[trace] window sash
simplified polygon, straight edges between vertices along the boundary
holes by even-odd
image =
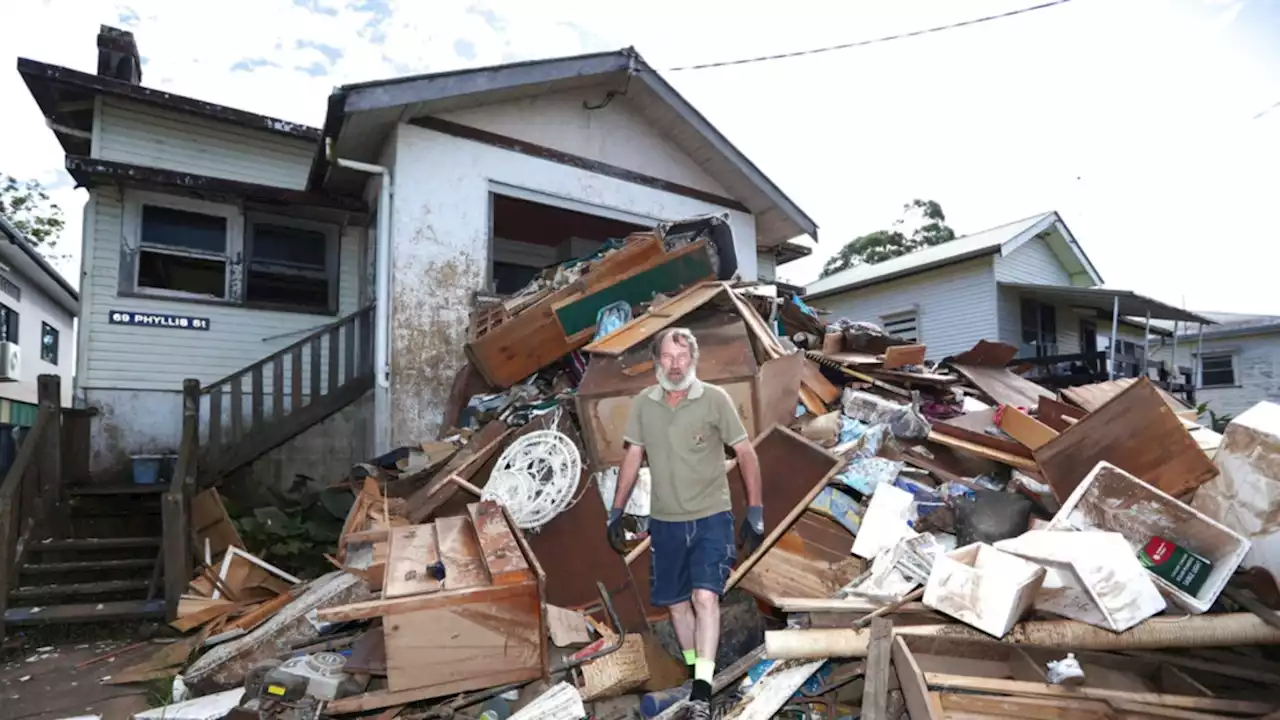
[[[1201,387],[1227,387],[1236,385],[1235,355],[1230,354],[1202,355],[1200,363]]]

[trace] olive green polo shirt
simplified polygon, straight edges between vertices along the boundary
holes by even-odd
[[[686,397],[674,408],[669,406],[659,385],[652,386],[639,393],[632,402],[624,441],[644,448],[650,470],[651,486],[651,518],[671,522],[694,520],[732,509],[725,465],[725,445],[735,445],[747,439],[748,435],[729,394],[721,387],[695,380]]]

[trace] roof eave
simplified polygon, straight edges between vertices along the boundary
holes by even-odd
[[[995,255],[1000,251],[1000,244],[995,246],[980,248],[966,253],[911,267],[881,276],[877,276],[866,280],[812,293],[805,296],[806,300],[814,300],[849,291],[860,289],[903,278],[981,257]]]
[[[111,78],[19,57],[16,67],[38,103],[42,101],[38,88],[59,85],[94,95],[110,95],[196,115],[253,129],[314,141],[320,139],[320,130],[309,126],[137,85]],[[48,118],[53,110],[42,105],[42,110]]]
[[[57,298],[60,304],[74,316],[78,316],[80,308],[80,297],[78,291],[42,256],[35,249],[26,237],[4,217],[0,215],[0,233],[4,234],[10,243],[16,246],[66,294],[66,298]]]

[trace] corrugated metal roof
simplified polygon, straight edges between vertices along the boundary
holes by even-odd
[[[807,297],[818,297],[877,283],[999,251],[1002,245],[1018,238],[1028,231],[1057,216],[1055,212],[1047,212],[957,238],[944,244],[926,248],[879,263],[854,267],[820,279],[806,287]]]
[[[1062,286],[1000,282],[999,286],[1017,290],[1023,297],[1031,297],[1048,302],[1058,302],[1077,307],[1086,307],[1110,314],[1117,306],[1120,317],[1143,318],[1149,313],[1152,319],[1213,324],[1213,319],[1178,308],[1148,297],[1126,290],[1097,287]]]

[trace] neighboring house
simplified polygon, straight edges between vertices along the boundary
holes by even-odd
[[[1204,329],[1202,334],[1195,328],[1180,327],[1177,338],[1176,357],[1179,366],[1196,369],[1197,401],[1207,404],[1208,410],[1219,416],[1236,416],[1261,401],[1280,402],[1280,316],[1209,312],[1200,312],[1217,324]],[[1162,338],[1158,347],[1152,347],[1152,357],[1168,362],[1174,359],[1174,338]]]
[[[1197,322],[1209,320],[1127,291],[1101,288],[1102,278],[1057,212],[1047,212],[875,264],[856,266],[808,284],[805,301],[830,313],[829,317],[876,322],[887,330],[927,346],[927,357],[936,360],[963,352],[982,339],[1003,341],[1019,348],[1018,358],[1037,359],[1044,363],[1091,363],[1110,347],[1113,317],[1117,317],[1116,332],[1117,375],[1139,375],[1147,318]],[[1091,365],[1095,374],[1105,373],[1107,368]],[[1169,333],[1153,326],[1152,334]]]
[[[93,433],[93,468],[120,467],[131,454],[171,451],[178,445],[183,379],[195,378],[204,386],[202,434],[216,400],[222,438],[228,424],[273,418],[273,406],[311,408],[317,394],[368,371],[373,392],[343,399],[344,409],[268,455],[274,473],[322,476],[387,448],[434,438],[463,356],[469,318],[479,296],[514,292],[543,267],[589,252],[608,240],[657,223],[705,213],[725,214],[734,234],[740,277],[751,280],[808,251],[791,239],[816,235],[816,225],[632,50],[404,78],[340,87],[330,97],[323,131],[143,87],[133,35],[104,27],[99,37],[98,75],[21,59],[17,67],[66,152],[67,169],[91,193],[85,216],[82,326],[77,389],[98,412]],[[326,346],[289,347],[333,323],[344,323]],[[251,412],[229,410],[243,395],[266,396]]]
[[[80,311],[80,295],[39,253],[28,239],[4,217],[0,215],[0,424],[29,428],[34,422],[37,410],[37,378],[45,373],[61,376],[62,406],[71,407],[73,395],[74,358],[76,348],[75,321]]]

